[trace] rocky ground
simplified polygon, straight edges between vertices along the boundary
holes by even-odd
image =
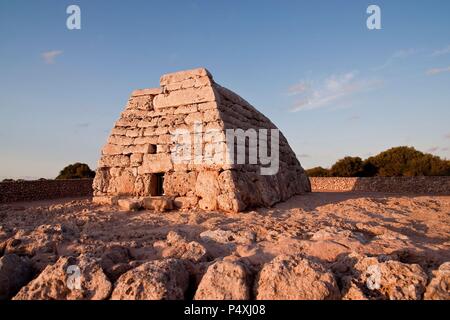
[[[450,299],[450,196],[414,196],[350,193],[313,193],[293,198],[272,208],[236,214],[229,213],[194,211],[157,213],[151,211],[123,212],[114,207],[95,205],[88,199],[80,199],[0,205],[0,299]]]

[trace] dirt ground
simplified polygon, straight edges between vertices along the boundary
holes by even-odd
[[[211,249],[213,256],[229,255],[233,253],[264,262],[281,253],[305,252],[320,259],[332,260],[340,253],[350,251],[371,255],[388,254],[401,250],[410,252],[410,259],[426,257],[439,263],[450,260],[450,196],[412,196],[371,193],[312,193],[295,197],[272,208],[239,213],[204,212],[198,211],[156,213],[149,211],[121,212],[111,207],[93,205],[89,199],[69,199],[0,205],[0,240],[13,236],[18,232],[27,234],[43,225],[62,225],[64,237],[57,244],[57,252],[61,254],[68,250],[88,252],[98,251],[107,244],[117,244],[129,247],[143,247],[152,245],[154,241],[164,239],[169,230],[177,231],[189,240],[198,240],[200,232],[217,229],[228,230],[244,235],[250,241],[236,241],[235,246],[226,245]]]
[[[335,261],[339,256],[353,252],[368,256],[397,255],[400,262],[412,264],[417,263],[428,273],[450,259],[450,196],[413,196],[372,193],[310,193],[293,198],[272,208],[260,209],[237,214],[233,213],[190,211],[183,212],[175,211],[161,213],[149,211],[122,212],[113,207],[95,205],[88,199],[71,199],[0,205],[0,251],[7,250],[7,245],[13,253],[32,256],[36,268],[41,270],[48,264],[57,260],[58,256],[76,255],[86,253],[101,257],[105,250],[116,244],[128,248],[133,260],[158,259],[154,244],[158,241],[165,240],[169,231],[174,231],[189,241],[196,241],[207,249],[209,261],[226,256],[236,256],[255,266],[261,266],[281,254],[301,254],[326,264]],[[214,231],[220,230],[227,231],[226,239],[211,241],[200,235],[207,230]],[[15,242],[10,239],[21,239]]]

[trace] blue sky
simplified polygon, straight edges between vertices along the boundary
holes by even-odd
[[[158,86],[160,74],[203,66],[211,71],[217,82],[237,92],[270,118],[283,131],[304,167],[328,166],[346,155],[367,157],[394,146],[407,145],[450,159],[450,1],[331,1],[266,1],[262,0],[170,1],[82,1],[42,0],[38,1],[0,0],[0,177],[55,177],[63,166],[75,162],[86,162],[94,169],[102,146],[106,141],[109,132],[133,89]],[[382,30],[368,30],[366,26],[366,9],[372,3],[381,7]],[[66,7],[72,4],[80,5],[82,30],[66,29]]]

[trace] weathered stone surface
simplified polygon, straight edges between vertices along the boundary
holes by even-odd
[[[174,231],[170,231],[167,236],[166,241],[159,241],[154,244],[154,247],[159,253],[162,258],[175,258],[184,260],[188,260],[194,263],[204,262],[207,258],[207,251],[202,245],[197,242],[193,241],[190,242],[185,239]]]
[[[145,209],[153,210],[161,212],[171,210],[173,209],[173,201],[171,198],[162,196],[157,196],[153,197],[147,197],[143,199],[143,205]]]
[[[118,280],[119,276],[131,269],[131,267],[128,263],[130,262],[130,256],[129,251],[127,248],[117,245],[113,245],[106,249],[101,258],[100,264],[106,275],[113,281]]]
[[[238,261],[223,260],[216,262],[209,267],[201,280],[194,297],[195,300],[250,300],[250,277],[249,272],[245,265]]]
[[[339,289],[332,273],[319,263],[311,261],[301,257],[282,255],[277,257],[269,263],[265,265],[259,274],[255,283],[255,294],[257,299],[262,300],[325,300],[340,299]]]
[[[193,191],[196,183],[196,172],[174,172],[165,175],[164,184],[164,191],[169,194],[175,196],[185,196],[188,192]]]
[[[22,286],[26,285],[31,279],[32,275],[32,270],[30,261],[26,258],[22,258],[14,254],[8,254],[0,258],[0,300],[4,300],[10,298],[16,294]]]
[[[62,257],[53,265],[46,267],[39,276],[23,287],[13,299],[16,300],[100,300],[107,299],[110,294],[112,286],[106,276],[97,262],[87,256],[82,255],[78,258],[70,257]],[[79,270],[79,278],[77,275]]]
[[[176,72],[163,75],[160,79],[160,85],[163,86],[174,83],[181,82],[185,80],[194,79],[202,77],[207,77],[211,79],[212,79],[212,76],[207,69],[203,68],[198,68],[196,69],[188,70],[184,71]]]
[[[115,285],[111,298],[113,300],[182,300],[188,287],[189,281],[189,275],[184,265],[180,260],[173,259],[160,260],[150,261],[143,264],[136,268],[131,270],[120,276]]]
[[[176,197],[173,202],[175,208],[180,209],[187,209],[194,208],[197,206],[198,202],[198,197],[194,196],[186,197],[188,196],[184,197]]]
[[[433,276],[430,282],[427,287],[425,292],[424,299],[429,300],[450,300],[450,262],[446,262],[440,266],[438,270],[433,271]]]
[[[344,287],[343,294],[344,298],[350,299],[354,298],[347,295],[346,289],[351,287],[358,288],[365,298],[376,299],[405,300],[421,300],[427,283],[427,276],[420,266],[416,264],[407,264],[392,260],[382,262],[378,258],[362,256],[356,253],[351,253],[350,255],[341,257],[332,267],[335,273],[340,277]],[[353,282],[350,285],[349,281]]]
[[[143,160],[143,165],[139,169],[139,174],[150,173],[159,173],[166,172],[172,170],[173,166],[172,161],[170,155],[164,154],[145,154]]]
[[[131,199],[119,199],[118,202],[118,206],[119,206],[121,210],[128,211],[136,211],[142,208],[143,206],[143,204],[141,200]]]
[[[228,230],[217,229],[213,230],[209,230],[205,231],[200,234],[200,238],[204,241],[212,241],[223,244],[231,243],[246,244],[250,244],[255,241],[255,234],[250,231],[235,232]]]
[[[199,204],[199,208],[206,210],[215,210],[217,207],[217,197],[219,193],[219,187],[217,179],[218,179],[218,172],[214,171],[203,171],[198,174],[195,186],[195,191],[196,195],[200,197]]]
[[[67,230],[63,225],[58,224],[56,225],[42,225],[30,232],[25,232],[24,230],[20,230],[11,238],[6,242],[5,253],[30,256],[29,257],[42,253],[55,253],[57,244],[64,240],[69,230]]]

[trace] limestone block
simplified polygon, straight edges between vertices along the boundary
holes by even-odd
[[[191,88],[184,89],[182,90],[172,91],[167,94],[161,94],[155,97],[153,103],[156,110],[169,107],[174,107],[212,101],[216,101],[216,94],[211,86],[207,86],[209,87]]]
[[[117,202],[120,209],[126,211],[136,211],[142,208],[142,201],[134,199],[119,199]]]
[[[130,160],[128,156],[124,155],[104,155],[100,160],[98,164],[98,167],[125,167],[129,166]]]
[[[92,198],[93,203],[101,205],[116,205],[118,201],[118,196],[96,196]]]
[[[126,135],[128,137],[134,138],[140,136],[141,134],[141,130],[137,129],[129,129],[131,130],[127,130]]]
[[[209,72],[209,71],[204,68],[198,68],[196,69],[190,70],[171,73],[163,75],[160,79],[160,85],[163,86],[173,83],[181,82],[185,80],[198,78],[203,77],[207,77],[212,80],[212,76]]]
[[[147,136],[144,131],[144,137],[138,137],[134,139],[134,144],[157,144],[158,140],[158,136],[150,135]]]
[[[162,91],[162,89],[160,88],[147,88],[145,89],[138,89],[133,91],[132,94],[133,97],[144,96],[148,95],[152,95],[152,96],[160,94]]]
[[[118,195],[133,195],[134,193],[134,186],[135,180],[136,180],[134,176],[130,171],[131,170],[124,170],[119,176],[111,178],[108,189],[108,193]]]
[[[149,144],[139,144],[137,145],[133,145],[123,148],[122,153],[125,154],[129,154],[140,153],[144,154],[151,153],[155,153],[156,149],[155,145]]]
[[[196,183],[196,172],[174,172],[172,173],[166,173],[164,181],[164,189],[166,194],[173,196],[182,196],[186,195],[189,191],[193,190]]]
[[[216,171],[203,171],[198,174],[195,186],[195,194],[201,198],[199,201],[199,208],[206,210],[215,210],[217,207],[217,196],[219,193],[218,179],[219,173]]]
[[[215,102],[206,102],[204,103],[198,103],[198,109],[199,111],[203,111],[217,109],[218,107],[217,103]]]
[[[135,153],[130,156],[130,162],[131,166],[135,167],[136,166],[140,166],[142,164],[143,160],[143,154],[141,153]]]
[[[105,145],[102,150],[102,154],[109,155],[111,155],[122,154],[123,148],[122,146],[117,145],[108,143],[108,144]]]
[[[166,172],[172,170],[173,166],[172,161],[170,155],[161,153],[162,154],[148,154],[144,155],[143,160],[143,165],[139,169],[139,174],[146,173],[155,173]]]
[[[187,125],[191,125],[195,123],[202,123],[203,119],[203,114],[200,112],[194,112],[196,113],[191,113],[186,116],[184,120]]]
[[[148,96],[142,95],[140,96],[132,97],[129,101],[127,105],[127,110],[153,110],[153,106],[152,99],[153,101],[153,96]]]
[[[173,202],[172,198],[167,197],[163,196],[154,196],[150,197],[147,197],[143,199],[143,207],[146,209],[158,211],[163,212],[163,211],[172,210],[173,208]]]
[[[112,144],[123,146],[127,146],[133,144],[133,140],[135,139],[129,137],[116,135],[112,135],[108,140],[109,143]],[[123,134],[126,134],[126,130],[125,133]]]
[[[196,206],[198,202],[198,198],[195,196],[189,196],[191,197],[185,196],[187,197],[177,197],[175,198],[173,203],[175,208],[180,209],[190,209],[196,207]]]

